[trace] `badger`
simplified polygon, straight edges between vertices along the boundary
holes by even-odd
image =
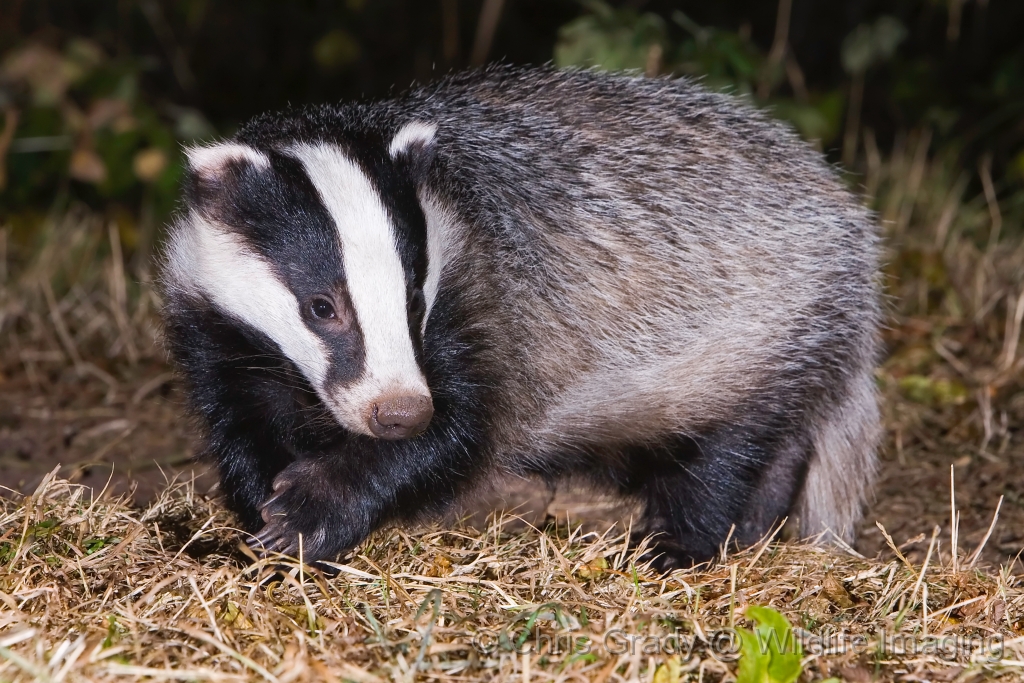
[[[166,337],[227,499],[258,550],[329,560],[352,549],[379,527],[442,515],[478,484],[498,472],[553,481],[570,476],[613,489],[642,509],[641,534],[654,536],[657,565],[666,568],[712,558],[728,539],[753,544],[782,519],[798,519],[800,535],[850,539],[872,484],[880,425],[874,381],[880,311],[878,236],[874,220],[822,156],[787,127],[734,96],[710,91],[694,81],[570,70],[502,66],[454,74],[387,100],[301,107],[255,117],[228,140],[189,149],[181,209],[169,230],[161,276]]]

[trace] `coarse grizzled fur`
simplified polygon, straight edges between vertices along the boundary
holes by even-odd
[[[828,530],[849,541],[874,475],[879,422],[873,378],[880,318],[875,222],[823,159],[785,126],[729,95],[714,93],[689,80],[649,79],[584,71],[500,67],[458,74],[383,102],[304,107],[256,117],[228,143],[192,150],[185,206],[172,230],[163,277],[168,348],[183,374],[229,503],[265,549],[295,552],[302,534],[305,559],[328,559],[352,548],[379,526],[441,513],[492,471],[588,478],[643,503],[646,533],[657,533],[663,566],[710,558],[728,537],[752,543],[785,516],[797,516],[804,537]],[[403,439],[376,438],[361,423],[389,382],[432,402],[433,416],[423,434]],[[395,248],[385,267],[369,256],[355,265],[363,228]],[[324,329],[308,308],[327,290],[345,323]],[[407,321],[406,340],[378,320]]]

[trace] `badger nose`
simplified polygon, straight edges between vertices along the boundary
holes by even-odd
[[[374,403],[369,421],[369,429],[375,436],[386,439],[401,439],[415,436],[426,429],[433,415],[432,399],[428,396],[399,396],[401,397],[386,398]]]

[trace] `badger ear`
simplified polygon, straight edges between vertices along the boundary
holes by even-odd
[[[198,175],[211,176],[222,174],[234,165],[249,163],[261,168],[269,167],[269,159],[265,154],[249,146],[237,143],[220,143],[212,145],[188,147],[185,151],[190,170]]]
[[[208,204],[236,183],[247,168],[265,169],[270,167],[270,160],[265,154],[249,146],[237,143],[228,142],[211,145],[190,147],[185,149],[188,171],[187,190],[193,206],[201,207]]]
[[[416,121],[411,121],[400,128],[392,139],[389,148],[390,156],[396,164],[402,164],[406,165],[414,182],[419,183],[425,179],[434,160],[436,147],[435,138],[437,127],[435,123]]]

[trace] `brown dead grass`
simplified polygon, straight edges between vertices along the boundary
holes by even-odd
[[[375,681],[576,680],[609,681],[650,680],[659,665],[674,660],[687,680],[731,679],[736,667],[727,638],[748,604],[769,605],[786,615],[805,639],[807,679],[841,676],[848,680],[968,680],[981,676],[1018,680],[1024,664],[1024,590],[1009,573],[981,573],[963,553],[958,569],[937,563],[934,552],[922,566],[895,558],[877,561],[806,545],[766,542],[706,566],[661,577],[638,565],[622,534],[584,534],[560,524],[508,534],[498,520],[486,529],[392,531],[377,534],[329,578],[292,560],[250,562],[238,551],[238,536],[226,514],[186,483],[173,485],[144,510],[131,507],[122,499],[93,498],[90,490],[48,476],[35,493],[21,500],[4,500],[0,519],[0,680],[108,681],[144,677],[163,680]],[[671,648],[694,643],[688,658]]]

